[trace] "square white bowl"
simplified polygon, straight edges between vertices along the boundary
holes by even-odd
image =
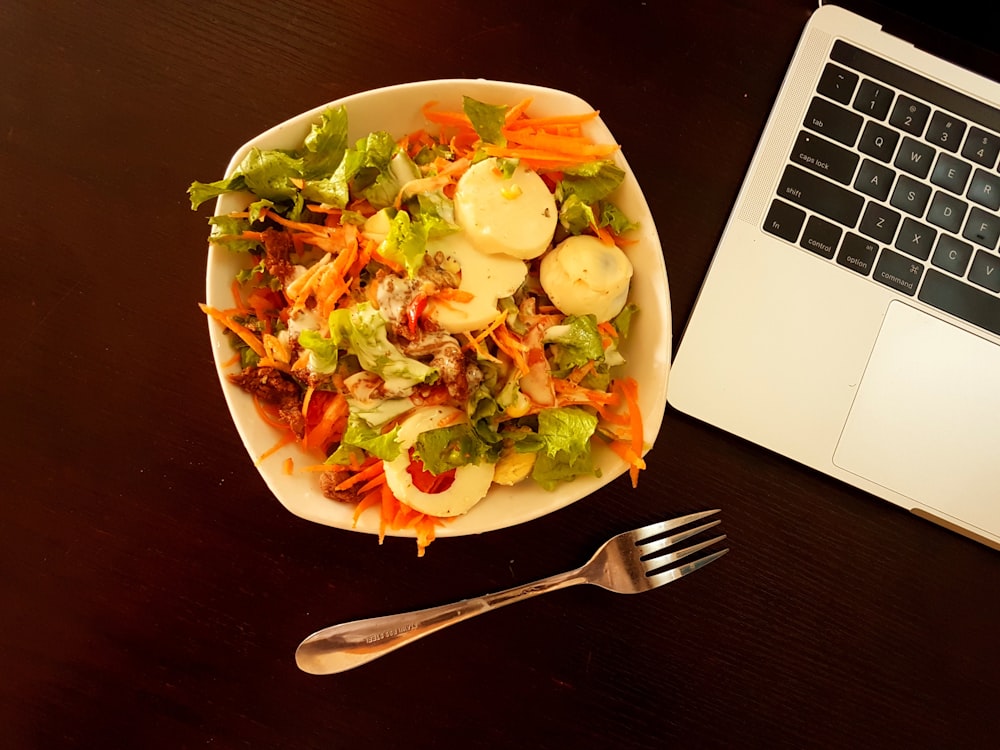
[[[225,175],[231,175],[250,149],[300,148],[312,125],[328,107],[344,105],[348,111],[349,143],[380,129],[398,137],[428,126],[420,111],[431,100],[442,110],[461,110],[463,94],[493,105],[513,105],[531,96],[530,114],[537,117],[593,111],[591,105],[571,93],[532,85],[477,79],[444,79],[403,84],[359,93],[317,107],[273,127],[246,143],[233,155]],[[615,376],[631,376],[638,382],[646,448],[651,447],[660,429],[666,402],[666,387],[671,355],[671,327],[669,290],[661,246],[647,202],[621,151],[616,154],[615,163],[626,172],[624,182],[610,198],[639,228],[629,234],[628,254],[635,269],[628,300],[640,307],[623,350],[627,363],[614,371]],[[279,434],[260,419],[249,395],[226,379],[238,366],[228,365],[235,352],[218,323],[209,319],[209,331],[222,388],[234,422],[245,447],[271,492],[291,513],[308,520],[333,527],[369,533],[379,533],[378,509],[369,509],[354,523],[355,506],[330,500],[321,493],[316,472],[284,472],[285,457],[292,457],[297,470],[307,463],[307,455],[292,443],[259,462],[258,458],[276,444]],[[627,470],[627,465],[611,450],[595,443],[594,462],[601,476],[582,476],[549,492],[529,480],[512,487],[496,486],[468,513],[437,527],[437,537],[475,534],[523,523],[567,506],[608,484]],[[231,282],[245,259],[226,249],[209,246],[207,270],[207,304],[219,308],[232,307]],[[215,215],[243,210],[251,200],[244,194],[225,194],[217,200]],[[596,142],[617,142],[598,116],[584,125],[585,133]],[[388,536],[414,536],[412,529],[385,530]]]

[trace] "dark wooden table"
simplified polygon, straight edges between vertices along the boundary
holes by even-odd
[[[418,560],[411,540],[375,538],[308,523],[286,512],[266,489],[238,440],[219,389],[203,315],[206,213],[191,211],[184,191],[193,179],[217,179],[236,147],[275,122],[343,95],[387,84],[443,77],[484,77],[542,84],[575,92],[601,109],[646,192],[664,244],[677,337],[689,312],[783,71],[813,4],[810,0],[663,2],[379,2],[257,3],[197,1],[79,3],[14,0],[0,5],[0,185],[4,347],[0,389],[7,430],[0,460],[0,746],[14,748],[334,748],[989,747],[1000,738],[1000,554],[670,410],[637,491],[624,479],[550,517],[482,536],[439,540]],[[297,670],[292,654],[301,637],[329,623],[445,602],[513,585],[576,565],[605,537],[651,519],[721,505],[732,554],[696,575],[642,597],[620,597],[589,587],[563,591],[473,620],[350,673],[318,678]]]

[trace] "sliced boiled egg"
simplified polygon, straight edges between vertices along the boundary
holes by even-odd
[[[386,482],[396,498],[416,511],[438,517],[449,517],[461,515],[467,512],[487,494],[493,481],[495,466],[491,463],[470,464],[456,468],[452,483],[440,492],[426,492],[416,487],[410,468],[410,450],[420,434],[426,431],[448,426],[468,419],[463,411],[453,407],[443,406],[421,407],[400,424],[397,439],[402,449],[399,456],[391,461],[384,461]]]
[[[482,329],[495,319],[498,313],[497,304],[498,299],[513,294],[524,282],[527,272],[527,264],[517,258],[502,254],[488,255],[472,244],[464,232],[457,232],[427,242],[427,253],[434,254],[439,252],[456,263],[461,269],[459,291],[464,293],[456,299],[432,301],[427,316],[448,333],[458,333]]]
[[[459,179],[454,198],[456,222],[467,232],[472,243],[484,253],[505,253],[517,258],[528,259],[537,257],[545,251],[551,242],[558,218],[555,200],[542,178],[536,173],[519,165],[509,178],[499,170],[496,158],[489,158],[474,164]]]
[[[581,235],[568,238],[559,244],[542,259],[539,270],[539,280],[546,294],[557,308],[566,315],[595,314],[599,323],[609,320],[622,310],[626,302],[633,270],[632,264],[622,250],[613,244],[607,244],[592,235]]]

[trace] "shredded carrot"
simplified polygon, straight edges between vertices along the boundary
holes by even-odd
[[[577,404],[590,405],[603,414],[608,408],[619,404],[620,400],[617,394],[585,388],[569,380],[562,378],[553,378],[552,382],[557,396],[557,403],[560,405]]]
[[[526,116],[525,113],[533,100],[531,97],[527,97],[514,106],[510,107],[505,116],[505,124],[509,125],[519,120],[523,120]]]
[[[261,419],[271,426],[277,429],[284,430],[288,430],[288,425],[277,417],[273,412],[273,410],[268,408],[255,396],[253,399],[253,403],[257,412]]]
[[[592,111],[573,114],[564,114],[546,117],[523,117],[515,121],[508,123],[508,127],[515,128],[521,127],[534,128],[543,128],[556,127],[564,125],[577,125],[597,118],[600,114],[599,110],[592,110]]]
[[[608,445],[619,457],[629,465],[629,471],[631,483],[633,488],[637,487],[638,481],[638,472],[646,468],[645,461],[634,450],[631,444],[624,441],[615,440],[610,442]]]
[[[589,374],[594,370],[594,362],[589,360],[586,364],[575,369],[567,378],[570,382],[577,385]]]
[[[596,143],[582,133],[581,125],[597,117],[598,111],[548,117],[528,117],[525,112],[532,100],[525,99],[507,110],[501,131],[506,145],[481,143],[468,116],[463,112],[434,110],[436,102],[430,102],[422,108],[425,118],[451,134],[451,145],[455,153],[464,155],[478,144],[488,156],[521,160],[527,166],[537,169],[553,170],[609,158],[620,149],[618,144]]]
[[[475,351],[477,356],[486,359],[496,362],[500,362],[500,360],[491,354],[482,344],[498,326],[502,325],[507,319],[507,312],[500,312],[488,325],[474,336],[469,332],[462,332],[467,341],[463,349],[471,349]]]
[[[294,472],[294,459],[291,457],[287,457],[283,463],[283,470],[286,475],[292,475]]]
[[[520,372],[524,374],[531,370],[525,355],[529,348],[513,334],[506,325],[501,325],[490,331],[489,335],[501,350],[507,354],[515,364]]]
[[[325,404],[321,405],[322,411],[321,417],[316,424],[309,426],[307,421],[307,427],[302,439],[303,448],[314,448],[322,451],[332,442],[341,438],[346,427],[349,406],[345,396],[339,393],[324,392]]]
[[[364,484],[359,490],[359,494],[364,495],[379,487],[387,481],[384,471]]]
[[[267,450],[258,457],[256,464],[259,464],[285,446],[295,441],[296,437],[294,433],[289,430],[288,429],[271,448]]]
[[[613,380],[612,390],[621,393],[625,403],[630,424],[631,440],[630,448],[636,459],[640,460],[644,442],[642,414],[638,400],[638,384],[632,377]],[[638,482],[638,472],[640,467],[636,461],[632,461],[630,470],[633,486]]]
[[[512,130],[506,135],[508,143],[532,149],[546,151],[567,157],[574,157],[586,159],[597,158],[606,158],[614,154],[619,148],[617,144],[595,144],[585,137],[554,134],[530,129]]]
[[[241,311],[246,309],[241,292],[240,283],[238,279],[234,278],[231,285],[231,291],[234,301],[235,309]]]
[[[597,324],[598,331],[603,334],[603,335],[612,339],[617,339],[619,334],[612,324],[608,320]]]
[[[342,491],[348,489],[356,484],[372,479],[380,474],[384,474],[384,464],[380,461],[374,461],[367,468],[352,475],[335,486],[335,490]]]
[[[252,332],[233,318],[233,315],[240,312],[236,310],[222,311],[202,303],[199,304],[200,309],[237,335],[260,357],[265,357],[266,355],[263,344],[259,338]]]
[[[377,488],[376,490],[368,493],[357,503],[353,517],[353,521],[355,525],[365,510],[381,502],[381,489]]]
[[[448,287],[444,287],[439,289],[430,295],[433,299],[437,300],[446,304],[449,302],[466,303],[474,299],[474,295],[466,290]]]
[[[388,267],[396,274],[401,274],[405,272],[405,268],[400,264],[390,259],[386,258],[373,248],[371,251],[371,257],[379,263]]]
[[[310,403],[315,390],[314,385],[309,385],[307,388],[303,397],[303,401],[301,411],[303,418],[307,417]]]

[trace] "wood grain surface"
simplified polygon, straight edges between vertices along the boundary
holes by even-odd
[[[734,748],[986,748],[1000,737],[1000,554],[669,409],[637,490],[624,478],[564,510],[524,525],[480,536],[438,540],[418,559],[412,540],[385,540],[311,524],[292,516],[270,495],[242,447],[221,395],[203,316],[206,212],[191,212],[185,191],[191,181],[219,179],[231,153],[252,136],[301,111],[366,88],[431,78],[486,77],[571,90],[599,108],[646,192],[663,244],[670,282],[675,341],[687,318],[785,68],[813,4],[807,0],[664,2],[390,2],[13,2],[0,5],[0,200],[5,357],[0,372],[0,403],[8,422],[0,464],[0,744],[12,748]],[[649,520],[718,505],[732,552],[720,562],[664,589],[631,598],[579,586],[480,617],[354,671],[330,677],[307,676],[295,667],[294,648],[310,632],[336,622],[437,604],[518,584],[580,564],[603,539]]]

